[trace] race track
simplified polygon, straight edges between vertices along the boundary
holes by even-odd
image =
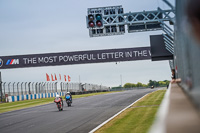
[[[48,133],[86,133],[90,131],[115,114],[141,97],[150,92],[155,91],[155,89],[142,89],[138,90],[135,90],[119,92],[107,94],[88,97],[76,99],[73,100],[72,107],[68,107],[64,101],[64,110],[59,112],[57,108],[55,103],[24,109],[0,114],[0,132],[3,133]]]

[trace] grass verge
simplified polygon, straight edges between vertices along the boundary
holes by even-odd
[[[54,99],[54,97],[50,98],[46,98],[40,99],[28,100],[20,101],[8,103],[4,103],[0,104],[0,113],[11,111],[15,110],[22,109],[30,107],[39,106],[37,105],[42,105],[50,103],[53,103]],[[79,95],[75,95],[71,96],[73,97],[73,99],[84,97],[87,97],[97,95],[106,94],[111,93],[118,92],[120,91],[112,91],[110,92],[102,92],[94,93]],[[64,100],[64,97],[63,98]]]
[[[158,90],[146,96],[142,99],[129,108],[119,115],[105,125],[95,132],[96,133],[147,133],[149,129],[153,123],[155,116],[156,113],[163,98],[166,91],[167,90]]]

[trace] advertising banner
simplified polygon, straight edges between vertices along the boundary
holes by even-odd
[[[100,50],[82,51],[68,52],[56,53],[36,54],[25,55],[5,56],[1,56],[0,59],[0,69],[18,68],[33,67],[49,66],[64,65],[80,64],[93,63],[114,62],[126,61],[143,60],[151,59],[151,56],[150,47],[139,47],[137,48],[130,48],[114,49]]]

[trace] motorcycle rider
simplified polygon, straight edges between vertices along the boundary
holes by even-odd
[[[72,102],[72,96],[70,92],[67,92],[65,96],[65,98],[68,94],[70,96],[71,104]]]
[[[63,105],[63,101],[62,97],[58,94],[57,93],[55,99],[60,98],[62,102],[62,106]],[[54,102],[55,102],[55,101],[54,100]]]
[[[59,94],[56,94],[56,98],[60,98],[62,101],[62,96],[61,98]]]

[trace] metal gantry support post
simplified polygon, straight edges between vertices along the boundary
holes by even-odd
[[[3,99],[3,97],[2,86],[2,82],[1,73],[0,71],[0,87],[1,99],[1,103]]]
[[[175,33],[174,35],[174,30],[172,29],[166,24],[162,21],[161,20],[161,25],[163,28],[163,32],[166,34],[162,34],[163,36],[164,42],[167,50],[174,55],[174,39]],[[175,16],[175,7],[167,0],[163,0],[163,2],[165,2],[172,10]],[[171,70],[174,69],[174,60],[169,60],[169,63]],[[170,20],[168,21],[171,22],[173,25],[175,22],[175,17],[173,18],[172,19],[169,15]],[[165,13],[162,9],[158,7],[158,10],[163,11],[161,12]]]

